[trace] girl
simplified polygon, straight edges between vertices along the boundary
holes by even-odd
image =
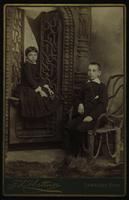
[[[28,47],[25,51],[26,60],[21,69],[21,88],[20,92],[21,108],[21,113],[23,117],[32,118],[38,118],[42,117],[47,116],[56,111],[58,104],[59,106],[59,101],[58,99],[50,87],[47,81],[46,80],[41,78],[40,76],[40,72],[39,65],[37,65],[38,54],[38,50],[34,47]]]

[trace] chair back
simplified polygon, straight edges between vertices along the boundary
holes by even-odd
[[[107,112],[113,115],[121,115],[123,114],[123,110],[124,94],[124,75],[122,74],[118,74],[116,75],[110,76],[107,83],[108,99],[108,101]]]

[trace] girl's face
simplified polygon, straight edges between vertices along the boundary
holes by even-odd
[[[29,52],[27,56],[28,60],[33,64],[37,64],[36,63],[38,56],[37,52],[31,51],[33,52]]]
[[[93,80],[97,78],[101,75],[101,71],[99,70],[98,65],[89,65],[88,70],[88,75],[91,80]]]

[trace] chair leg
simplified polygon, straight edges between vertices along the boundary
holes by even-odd
[[[92,158],[94,155],[94,135],[92,133],[88,133],[88,150]]]
[[[121,148],[120,150],[121,144],[121,129],[120,128],[116,130],[116,136],[115,141],[116,139],[115,143],[116,141],[116,153],[115,162],[118,164],[120,161],[120,156]]]
[[[85,140],[85,133],[83,133],[82,136],[81,145],[82,151],[89,154],[89,150],[88,152],[89,149],[86,147]]]

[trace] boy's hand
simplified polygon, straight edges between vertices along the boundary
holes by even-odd
[[[42,98],[43,97],[48,97],[48,96],[43,90],[39,92]]]
[[[83,122],[90,122],[94,119],[90,116],[86,116],[83,120]]]
[[[83,114],[84,114],[84,105],[83,104],[79,104],[78,109],[78,113]]]

